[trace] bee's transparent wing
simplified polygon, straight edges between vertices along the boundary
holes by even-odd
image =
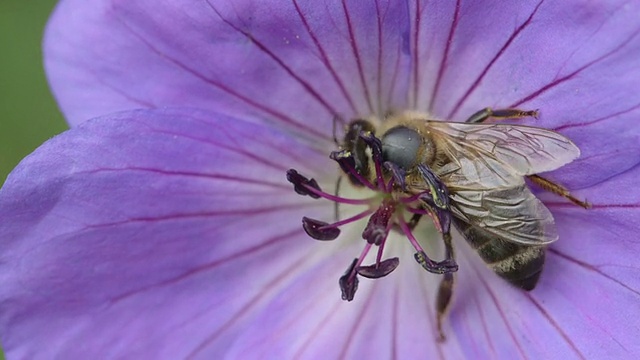
[[[508,188],[480,190],[481,191],[467,190],[457,191],[451,195],[451,207],[453,215],[459,219],[473,226],[479,227],[487,233],[501,239],[527,245],[542,245],[550,243],[558,239],[553,217],[549,211],[531,192],[525,184]]]
[[[452,161],[442,168],[438,174],[443,181],[454,188],[480,189],[515,186],[523,183],[523,176],[554,170],[576,159],[580,154],[579,149],[568,139],[560,134],[550,130],[520,125],[502,124],[473,124],[449,122],[429,121],[425,124],[440,147]]]

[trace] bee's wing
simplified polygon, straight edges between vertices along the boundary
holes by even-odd
[[[531,192],[526,185],[522,184],[511,188],[491,189],[477,191],[471,190],[461,190],[451,194],[451,208],[454,216],[472,226],[477,227],[489,236],[527,245],[542,245],[550,243],[558,239],[553,217],[549,211]]]
[[[576,159],[580,154],[579,149],[567,138],[551,130],[519,125],[503,124],[474,124],[433,121],[427,121],[425,125],[432,136],[438,143],[439,148],[447,154],[452,162],[442,168],[438,175],[448,186],[463,188],[481,189],[516,186],[523,183],[523,176],[554,170]]]

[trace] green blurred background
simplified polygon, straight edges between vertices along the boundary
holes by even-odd
[[[30,153],[43,142],[54,135],[65,130],[67,126],[48,88],[43,69],[41,44],[43,31],[48,17],[57,1],[51,0],[0,0],[0,180],[2,184],[7,175],[21,159]]]
[[[65,130],[67,126],[49,90],[45,77],[42,62],[41,40],[45,24],[50,13],[56,3],[54,0],[0,0],[0,183],[3,183],[7,175],[17,164],[20,160],[31,152],[44,141],[52,136]],[[0,350],[0,360],[4,358]]]

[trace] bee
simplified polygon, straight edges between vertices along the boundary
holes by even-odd
[[[423,114],[405,113],[387,115],[377,130],[369,120],[357,119],[347,126],[341,151],[334,153],[332,157],[339,162],[354,186],[363,186],[363,179],[374,184],[394,178],[394,192],[418,199],[420,207],[433,218],[442,235],[445,247],[445,261],[439,262],[431,261],[424,252],[416,253],[415,258],[426,270],[443,275],[436,299],[437,325],[443,340],[442,321],[452,299],[454,280],[453,274],[457,269],[450,232],[451,223],[493,271],[511,284],[528,291],[534,289],[540,277],[545,260],[545,247],[558,239],[552,214],[532,192],[527,182],[564,197],[580,207],[589,208],[589,204],[576,198],[565,188],[536,174],[557,169],[579,157],[580,151],[569,139],[553,131],[535,127],[485,121],[491,118],[497,119],[537,117],[538,112],[515,109],[494,110],[487,108],[474,114],[465,122],[429,120]],[[412,229],[423,214],[414,214],[409,224]],[[376,165],[382,174],[372,170]]]

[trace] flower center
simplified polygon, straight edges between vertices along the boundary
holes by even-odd
[[[336,161],[352,183],[356,186],[365,187],[373,191],[375,195],[362,199],[346,198],[323,191],[314,179],[309,179],[291,168],[287,173],[287,180],[293,184],[295,192],[317,199],[322,198],[340,205],[366,205],[367,209],[347,218],[330,223],[306,217],[302,219],[303,228],[311,238],[323,241],[335,240],[340,234],[340,227],[367,217],[368,221],[362,232],[362,237],[365,241],[364,247],[359,256],[355,258],[339,281],[343,300],[352,301],[359,283],[358,275],[373,279],[384,277],[396,269],[400,260],[396,257],[384,259],[384,251],[390,231],[397,230],[407,238],[415,250],[414,259],[427,271],[438,274],[442,274],[457,271],[458,267],[454,260],[448,256],[444,261],[437,262],[430,259],[413,234],[413,230],[425,214],[431,217],[438,231],[448,235],[450,223],[449,199],[448,190],[426,166],[418,165],[413,176],[420,176],[428,186],[424,191],[409,191],[406,184],[408,163],[414,161],[420,149],[416,144],[416,135],[409,128],[399,128],[391,133],[394,137],[382,140],[376,137],[364,121],[355,121],[345,139],[345,144],[342,149],[331,153],[330,158]],[[363,261],[373,247],[378,247],[375,263],[364,266]]]

